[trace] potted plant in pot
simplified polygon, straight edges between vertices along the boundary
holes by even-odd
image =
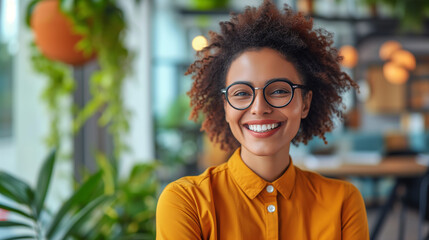
[[[39,4],[54,1],[62,17],[66,18],[72,29],[72,35],[77,35],[78,39],[72,49],[77,50],[85,57],[95,58],[99,67],[94,73],[89,81],[92,97],[85,107],[74,112],[74,122],[70,131],[79,129],[86,120],[96,113],[100,113],[99,123],[107,126],[114,139],[114,155],[108,157],[100,152],[96,158],[100,170],[87,176],[83,183],[76,183],[77,188],[56,212],[44,207],[47,192],[57,153],[53,154],[47,159],[40,172],[37,187],[33,188],[18,178],[4,172],[0,172],[0,194],[10,201],[0,202],[1,208],[21,217],[14,220],[0,222],[0,227],[28,229],[29,234],[25,236],[9,236],[13,239],[35,238],[42,239],[154,239],[154,217],[156,200],[158,193],[158,182],[155,174],[156,164],[137,164],[127,178],[119,178],[118,161],[120,154],[126,147],[121,136],[128,131],[128,120],[129,112],[122,104],[122,88],[125,76],[129,69],[133,54],[124,45],[124,35],[127,25],[122,11],[114,0],[33,0],[27,10],[28,26],[34,26],[31,20]],[[61,115],[65,110],[71,113],[72,109],[65,109],[61,103],[64,98],[71,98],[75,85],[70,68],[79,64],[53,57],[46,53],[36,40],[33,44],[32,64],[38,72],[47,76],[48,83],[42,96],[52,113],[51,126],[51,133],[48,139],[48,146],[58,147],[63,134],[58,129],[58,123],[61,119]]]
[[[58,210],[52,211],[46,203],[56,160],[56,151],[53,151],[44,162],[39,172],[36,187],[32,187],[24,181],[3,171],[0,171],[0,195],[9,201],[0,201],[0,208],[9,211],[11,215],[19,216],[13,220],[0,221],[0,228],[12,228],[24,230],[11,235],[4,239],[89,239],[155,239],[155,208],[160,185],[156,175],[156,163],[143,163],[135,165],[127,178],[120,180],[117,168],[114,163],[102,157],[98,158],[100,167],[98,172],[88,176],[62,204]]]
[[[33,1],[32,5],[30,4],[32,11],[28,17],[28,21],[34,33],[36,45],[44,55],[51,60],[58,61],[75,66],[81,65],[92,59],[93,55],[85,54],[82,49],[78,49],[77,44],[84,39],[84,35],[76,33],[73,28],[73,24],[66,14],[61,11],[59,0],[46,0],[42,1]]]
[[[6,210],[20,217],[15,220],[0,221],[0,228],[20,228],[26,230],[24,234],[20,233],[5,239],[64,239],[72,235],[91,217],[94,212],[103,208],[104,204],[108,202],[111,196],[104,194],[102,174],[101,170],[87,179],[70,197],[59,209],[55,214],[46,208],[46,200],[56,159],[56,151],[53,151],[45,161],[39,173],[35,189],[22,180],[5,172],[0,171],[0,195],[9,200],[8,203],[0,202],[0,208]]]
[[[123,134],[128,131],[128,121],[129,111],[124,107],[122,91],[125,77],[129,72],[133,54],[126,47],[124,41],[124,32],[127,28],[124,13],[115,0],[32,0],[27,8],[27,23],[35,32],[35,43],[33,43],[32,63],[37,72],[48,76],[48,83],[43,94],[43,98],[47,103],[52,114],[51,119],[52,130],[48,140],[48,145],[52,147],[59,142],[61,135],[57,127],[64,107],[60,105],[62,99],[71,97],[75,87],[71,72],[71,66],[75,66],[95,58],[99,67],[91,76],[89,82],[89,87],[93,98],[81,109],[74,110],[74,121],[72,131],[75,132],[81,128],[85,121],[96,113],[100,114],[99,122],[100,126],[107,126],[113,138],[115,149],[115,154],[117,158],[126,147],[123,140]],[[65,46],[69,50],[62,50],[58,47],[47,49],[57,42],[66,42]],[[59,36],[55,28],[61,28],[63,35]],[[48,19],[53,19],[56,23],[47,23]],[[72,54],[69,56],[63,56],[65,52]],[[42,26],[55,26],[42,29]],[[48,10],[56,13],[47,13]],[[71,31],[65,29],[71,27]],[[69,108],[70,114],[73,108]],[[53,17],[47,19],[48,15]]]

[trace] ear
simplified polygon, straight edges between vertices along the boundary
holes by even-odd
[[[301,118],[303,119],[307,117],[310,109],[312,97],[312,92],[310,89],[305,95],[303,101],[303,105],[301,114]]]

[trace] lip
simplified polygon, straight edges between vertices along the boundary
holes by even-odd
[[[269,137],[273,135],[282,127],[283,123],[283,122],[276,120],[264,119],[266,120],[254,120],[248,121],[243,124],[244,129],[248,131],[253,137],[260,138],[265,138]],[[269,131],[263,132],[256,132],[249,129],[248,128],[247,126],[250,125],[259,125],[268,124],[272,124],[274,123],[278,123],[281,125],[276,128]]]
[[[266,124],[281,123],[281,121],[268,119],[263,119],[265,120],[254,120],[248,121],[243,123],[243,125],[259,125]]]

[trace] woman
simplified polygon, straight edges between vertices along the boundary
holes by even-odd
[[[221,33],[210,33],[210,44],[199,53],[199,59],[189,67],[188,74],[193,74],[194,83],[189,93],[193,110],[191,117],[195,120],[201,112],[205,119],[202,127],[214,142],[220,143],[224,150],[236,150],[226,164],[207,169],[201,176],[184,177],[168,185],[160,196],[157,209],[157,239],[369,239],[367,220],[364,203],[358,190],[351,183],[325,178],[315,173],[301,170],[294,166],[289,154],[290,144],[307,143],[314,135],[324,139],[324,133],[333,129],[333,116],[341,116],[342,102],[341,93],[357,85],[339,67],[340,58],[332,45],[331,35],[322,30],[313,30],[312,21],[286,7],[283,14],[270,1],[266,1],[258,8],[247,8],[243,13],[233,17],[230,21],[221,23]]]

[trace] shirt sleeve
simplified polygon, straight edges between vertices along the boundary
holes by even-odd
[[[156,215],[156,239],[159,240],[182,239],[187,239],[192,240],[201,239],[201,230],[196,209],[195,208],[195,203],[186,191],[179,185],[174,182],[166,187],[160,196],[158,201]]]
[[[356,239],[369,240],[369,231],[368,227],[367,216],[364,202],[362,197],[358,189],[350,183],[350,189],[349,194],[346,198],[343,204],[342,213],[342,240],[352,240]]]

